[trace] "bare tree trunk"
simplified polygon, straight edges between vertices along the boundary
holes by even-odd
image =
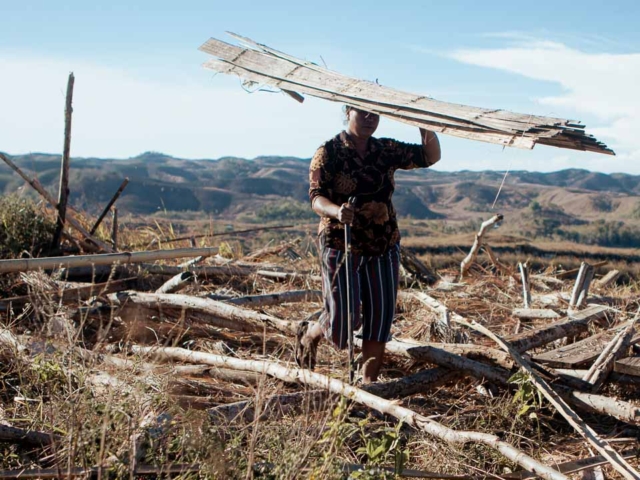
[[[525,310],[530,308],[531,300],[530,286],[529,277],[529,271],[527,263],[519,263],[518,266],[521,275],[521,279],[523,291],[523,301]]]
[[[63,150],[61,162],[58,203],[57,206],[58,216],[56,229],[54,233],[52,244],[52,249],[59,249],[61,237],[64,229],[68,199],[70,190],[68,185],[69,179],[70,146],[71,140],[72,109],[73,90],[75,78],[73,73],[69,73],[65,106],[65,126]]]
[[[118,232],[119,228],[118,223],[118,210],[114,206],[113,210],[111,239],[113,244],[114,250],[118,251]]]
[[[223,367],[257,371],[290,383],[300,383],[341,395],[375,410],[391,415],[409,425],[453,444],[461,444],[472,442],[484,444],[498,451],[510,460],[519,464],[525,469],[535,472],[543,478],[553,480],[567,480],[567,477],[527,455],[513,446],[501,440],[497,436],[478,432],[458,432],[394,403],[371,394],[337,379],[307,370],[290,368],[272,362],[241,359],[196,352],[178,348],[166,347],[162,348],[133,346],[133,352],[154,355],[194,363],[206,363]]]
[[[503,215],[499,214],[482,223],[479,231],[475,237],[474,243],[467,257],[461,262],[460,269],[460,279],[462,279],[477,256],[479,250],[482,245],[482,241],[487,229],[493,225],[503,220]]]

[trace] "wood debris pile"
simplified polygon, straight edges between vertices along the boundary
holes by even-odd
[[[99,267],[24,271],[16,282],[25,286],[29,294],[0,300],[0,314],[3,318],[0,340],[3,357],[33,358],[62,351],[87,363],[93,373],[84,380],[94,390],[132,391],[160,376],[160,384],[153,384],[171,403],[187,410],[206,410],[215,425],[250,425],[259,417],[262,423],[331,412],[339,396],[348,398],[359,408],[402,421],[406,428],[453,444],[478,444],[494,450],[524,471],[546,478],[561,478],[577,465],[562,466],[552,445],[543,446],[554,460],[543,461],[534,449],[504,441],[498,432],[458,429],[452,419],[467,414],[453,397],[460,394],[476,397],[476,415],[482,415],[482,403],[519,391],[515,377],[543,394],[550,421],[584,438],[580,456],[594,457],[585,464],[590,469],[606,463],[628,478],[635,478],[635,469],[626,459],[630,454],[609,441],[621,432],[638,432],[640,409],[636,406],[640,367],[635,346],[640,337],[636,324],[638,303],[613,284],[615,272],[596,279],[586,263],[575,278],[528,273],[525,266],[476,269],[477,251],[462,263],[461,273],[428,271],[411,252],[403,252],[404,286],[400,294],[399,310],[381,381],[373,385],[348,386],[345,354],[323,343],[315,373],[297,368],[292,358],[297,322],[316,317],[322,304],[316,259],[297,252],[294,243],[286,243],[231,261],[218,256],[204,256],[201,249],[183,249],[183,255],[198,257],[179,266],[147,263]],[[0,433],[0,441],[51,446],[52,431],[19,428],[6,419]],[[267,396],[259,387],[267,381],[272,388]],[[440,280],[430,287],[423,281],[440,275]],[[149,465],[139,464],[139,472],[154,471]],[[479,235],[476,249],[485,248]]]

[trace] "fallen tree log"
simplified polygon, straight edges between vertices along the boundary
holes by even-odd
[[[265,328],[272,328],[285,333],[295,333],[295,323],[268,315],[263,314],[206,298],[177,294],[144,293],[131,291],[126,291],[108,295],[111,303],[125,309],[129,305],[142,307],[168,313],[172,312],[178,316],[187,315],[220,327],[247,332],[263,332]]]
[[[541,378],[535,373],[527,361],[506,341],[476,321],[465,321],[464,325],[481,333],[490,338],[511,355],[516,362],[529,376],[533,384],[570,424],[576,431],[605,457],[613,467],[617,471],[629,480],[640,480],[640,474],[605,441],[599,437],[595,431],[575,413],[559,395]]]
[[[604,318],[609,308],[604,306],[596,305],[588,307],[581,311],[572,313],[565,319],[560,320],[537,330],[529,331],[507,337],[505,339],[517,352],[524,352],[545,345],[561,338],[573,336],[586,330],[591,323],[597,320]]]
[[[161,250],[138,252],[130,252],[75,256],[52,257],[25,259],[0,260],[0,273],[27,271],[41,269],[68,268],[78,266],[111,265],[118,263],[121,264],[132,264],[164,259],[171,259],[214,254],[219,249],[211,247],[212,248],[188,248],[169,250]]]
[[[341,395],[351,400],[383,413],[391,415],[406,424],[453,444],[463,444],[471,442],[483,444],[498,451],[507,458],[546,479],[553,480],[567,480],[566,476],[541,463],[494,435],[468,431],[456,431],[406,408],[349,385],[337,379],[307,370],[292,368],[272,362],[240,359],[169,347],[149,347],[131,346],[134,353],[163,357],[193,363],[205,363],[226,368],[250,370],[265,374],[289,383],[300,383]]]
[[[592,391],[596,391],[601,387],[609,373],[613,370],[616,360],[625,357],[629,348],[634,332],[635,325],[639,317],[636,317],[627,327],[619,332],[609,343],[593,364],[583,379],[592,385]]]
[[[314,302],[320,301],[322,298],[322,292],[315,290],[299,290],[295,291],[290,291],[279,293],[259,295],[247,296],[227,300],[224,302],[238,306],[259,307],[275,305],[283,303]]]
[[[160,287],[154,293],[175,293],[185,288],[189,285],[195,282],[196,276],[193,272],[185,271],[181,273],[176,275],[167,281]]]

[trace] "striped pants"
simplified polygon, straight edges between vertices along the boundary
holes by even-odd
[[[395,313],[399,274],[400,255],[399,246],[395,245],[382,256],[368,256],[352,254],[352,268],[353,330],[356,331],[362,327],[362,339],[383,342],[388,342],[391,337],[390,332]],[[341,350],[348,346],[347,297],[345,255],[343,251],[324,247],[322,250],[322,286],[324,302],[324,311],[319,319],[326,338]]]

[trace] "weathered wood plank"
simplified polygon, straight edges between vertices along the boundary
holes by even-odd
[[[621,374],[625,374],[635,376],[640,376],[640,357],[627,357],[619,360],[615,362],[614,367],[614,371]]]
[[[539,354],[534,356],[534,360],[552,367],[563,368],[574,368],[586,365],[594,361],[602,352],[606,346],[612,339],[621,327],[594,335],[586,339],[559,348],[551,351]],[[631,344],[640,341],[640,333],[636,332],[631,339]]]
[[[561,318],[559,314],[553,310],[549,309],[542,309],[520,308],[515,308],[512,312],[512,316],[522,319],[556,319]]]

